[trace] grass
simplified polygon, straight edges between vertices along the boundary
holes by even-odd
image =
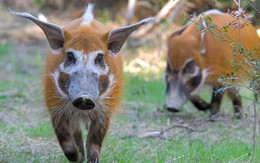
[[[124,99],[129,102],[133,101],[134,102],[152,103],[154,104],[158,103],[159,104],[163,104],[164,98],[164,92],[165,88],[163,80],[155,77],[155,80],[150,80],[152,77],[152,75],[146,75],[148,74],[142,75],[133,75],[129,73],[125,73],[125,74],[124,78],[126,87],[125,86],[124,93]]]
[[[244,100],[244,108],[246,116],[241,120],[238,120],[233,117],[233,112],[231,102],[225,98],[225,100],[222,105],[221,114],[223,120],[213,123],[208,121],[208,113],[198,111],[189,103],[186,104],[180,113],[176,114],[169,113],[163,109],[165,87],[161,72],[157,74],[143,74],[133,75],[129,73],[125,73],[125,88],[121,107],[112,119],[112,123],[102,149],[101,161],[105,163],[114,162],[122,163],[141,162],[155,162],[159,163],[170,162],[250,162],[252,153],[252,102]],[[0,162],[68,162],[64,156],[57,142],[42,100],[41,87],[41,79],[44,54],[44,49],[42,46],[30,49],[31,46],[19,47],[21,45],[5,44],[0,46],[0,147]],[[175,124],[189,127],[175,127],[159,137],[142,137],[142,135],[152,131],[160,131]],[[210,93],[209,88],[205,88],[200,94],[209,101],[209,97]],[[260,160],[260,149],[258,145],[256,155],[256,160]],[[256,143],[260,144],[260,138],[258,135]],[[19,48],[24,50],[19,52]]]
[[[120,139],[120,137],[107,138],[107,144],[111,144],[109,147],[105,146],[102,158],[105,163],[105,160],[115,160],[118,162],[149,162],[153,160],[155,162],[175,162],[173,161],[182,162],[213,162],[244,161],[248,160],[250,157],[250,148],[245,142],[241,141],[235,141],[231,140],[221,139],[213,143],[206,139],[201,138],[193,139],[189,136],[184,137],[173,140],[165,140],[163,141],[159,139],[128,139]],[[117,147],[116,149],[112,148],[112,143],[123,144],[124,148]],[[110,154],[112,153],[116,153],[116,155]]]

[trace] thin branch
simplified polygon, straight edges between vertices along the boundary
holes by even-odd
[[[256,106],[257,98],[257,94],[254,94],[254,101],[253,105],[254,111],[254,118],[253,133],[253,153],[252,151],[253,155],[252,158],[253,158],[252,162],[255,162],[256,155],[255,157],[256,149],[256,141],[257,131],[256,133],[257,125],[257,115]]]
[[[259,15],[260,13],[260,11],[249,1],[246,2],[249,3],[258,13]]]
[[[144,134],[139,135],[140,138],[155,137],[163,138],[162,137],[162,135],[167,132],[175,128],[182,128],[186,129],[189,133],[192,132],[202,132],[206,131],[206,129],[200,130],[196,129],[189,125],[185,124],[175,124],[173,125],[172,125],[168,127],[167,128],[160,131],[155,131],[143,133]]]
[[[206,129],[202,130],[199,130],[195,129],[190,126],[186,125],[176,124],[178,125],[174,125],[170,126],[167,128],[161,131],[159,135],[160,136],[169,131],[175,128],[183,128],[189,131],[190,132],[204,132],[205,130]]]
[[[158,13],[156,16],[156,20],[152,23],[150,23],[141,28],[134,33],[132,35],[133,39],[134,38],[140,39],[141,38],[148,33],[150,33],[154,28],[157,24],[158,24],[171,13],[174,9],[179,8],[181,8],[186,2],[186,0],[168,0],[168,1]]]

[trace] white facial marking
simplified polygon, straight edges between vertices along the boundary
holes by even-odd
[[[109,95],[109,94],[113,89],[116,83],[116,81],[114,78],[114,74],[110,73],[109,75],[109,68],[105,62],[105,67],[101,67],[100,65],[95,64],[95,60],[98,54],[101,53],[103,54],[103,51],[100,50],[94,51],[87,55],[83,54],[83,51],[79,51],[71,48],[66,52],[73,52],[76,61],[75,63],[71,65],[65,66],[64,62],[60,65],[58,69],[56,70],[51,74],[58,92],[61,96],[63,98],[68,98],[67,94],[63,92],[59,85],[59,80],[60,72],[66,73],[66,74],[70,75],[74,73],[75,72],[91,72],[96,73],[98,77],[102,75],[108,75],[109,80],[109,84],[108,87],[104,93],[100,96],[98,101],[96,102],[103,103],[103,100],[107,98],[112,98],[107,96]],[[87,82],[86,85],[88,84]]]
[[[65,67],[64,65],[64,61],[60,66],[60,69],[61,71],[66,73],[71,74],[81,68],[82,64],[83,56],[83,52],[81,51],[76,50],[72,49],[70,49],[66,52],[73,52],[74,56],[76,60],[76,63],[73,65]]]
[[[81,24],[82,25],[87,25],[91,24],[94,18],[93,14],[94,6],[94,5],[90,3],[89,5],[88,3],[88,5],[82,18],[83,18],[83,20]]]
[[[195,70],[191,75],[190,73],[190,78],[197,76],[199,73],[200,68],[197,66],[196,65]]]
[[[196,95],[201,87],[204,83],[206,79],[206,77],[210,74],[208,70],[209,69],[206,69],[202,70],[202,79],[198,87],[191,92],[191,96]]]
[[[83,54],[83,51],[79,51],[71,48],[67,50],[70,52],[73,52],[74,56],[76,59],[76,63],[72,65],[66,67],[64,66],[64,62],[60,65],[60,69],[61,71],[66,73],[71,74],[74,72],[81,70],[90,71],[99,75],[97,76],[103,75],[108,73],[109,69],[105,62],[105,69],[101,68],[100,66],[95,64],[95,59],[99,53],[102,53],[103,55],[103,51],[100,50],[94,51],[87,55]]]
[[[88,60],[88,64],[87,68],[92,70],[94,72],[98,74],[98,76],[103,75],[108,73],[109,69],[107,65],[106,64],[105,62],[105,69],[101,68],[103,67],[98,66],[95,64],[95,60],[97,56],[99,53],[104,54],[102,51],[98,50],[99,51],[95,51],[89,54],[88,56],[89,56]]]
[[[59,85],[58,78],[59,80],[60,72],[57,70],[55,70],[51,75],[53,79],[58,92],[64,100],[65,99],[68,97],[67,94],[65,94],[62,90]]]
[[[197,66],[195,67],[195,71],[193,73],[189,75],[189,78],[195,77],[194,76],[197,76],[199,74],[199,70],[201,69]],[[183,64],[183,68],[187,65],[188,62],[192,61],[194,59],[190,58],[186,60],[185,63]],[[186,82],[186,80],[184,82]],[[188,79],[187,79],[188,80]]]
[[[116,82],[114,79],[114,75],[112,74],[110,74],[109,77],[109,85],[105,92],[100,96],[100,99],[105,99],[107,96],[112,90],[113,89]]]
[[[188,59],[184,62],[183,67],[186,66],[187,63],[193,60],[193,58],[190,58]]]

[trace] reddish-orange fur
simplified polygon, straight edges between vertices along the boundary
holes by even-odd
[[[207,82],[216,82],[221,75],[225,75],[230,72],[235,71],[230,67],[232,66],[227,64],[227,59],[230,59],[242,61],[244,60],[241,54],[237,54],[235,58],[232,53],[235,49],[229,45],[229,43],[219,40],[221,39],[216,38],[211,34],[206,32],[205,37],[206,54],[201,55],[200,50],[202,44],[200,38],[200,32],[196,31],[199,29],[198,26],[193,23],[191,23],[183,32],[181,35],[175,35],[169,38],[168,48],[170,49],[168,54],[171,61],[176,68],[180,69],[183,64],[186,60],[190,58],[194,58],[202,69],[209,68],[210,72],[213,72],[206,78]],[[256,48],[259,50],[253,55],[260,57],[260,51],[259,49],[260,45],[260,41],[255,29],[252,25],[248,25],[241,29],[241,38],[243,47],[251,51]],[[212,23],[217,25],[220,29],[224,26],[228,25],[228,21],[233,20],[233,18],[229,15],[209,14],[213,22]],[[228,31],[227,35],[240,43],[240,35],[238,29],[234,30],[230,27]],[[195,22],[202,23],[198,18]],[[212,27],[212,31],[217,32]]]
[[[48,53],[45,63],[44,78],[44,94],[45,100],[51,119],[56,136],[65,155],[71,161],[85,161],[84,145],[80,125],[82,122],[88,130],[88,135],[86,145],[88,162],[98,162],[102,143],[109,126],[112,114],[120,103],[123,81],[123,73],[122,56],[119,52],[128,36],[142,25],[154,20],[154,18],[148,18],[134,24],[110,30],[99,22],[93,19],[93,4],[89,4],[86,9],[86,13],[82,17],[71,22],[62,28],[57,25],[39,20],[28,13],[11,12],[15,15],[32,20],[35,23],[44,31],[51,48]]]
[[[96,50],[101,50],[105,53],[104,59],[106,63],[110,69],[111,73],[115,75],[116,83],[111,92],[107,95],[113,98],[106,99],[104,100],[105,106],[109,108],[101,111],[104,116],[102,122],[98,122],[100,120],[91,118],[93,124],[89,129],[89,138],[87,142],[88,160],[89,162],[93,161],[97,161],[99,157],[99,153],[102,143],[102,141],[108,129],[110,123],[110,119],[112,114],[120,102],[122,89],[123,79],[122,54],[119,54],[114,57],[108,56],[107,43],[108,30],[98,22],[94,21],[90,26],[79,26],[81,20],[77,20],[64,27],[65,36],[65,40],[64,49],[72,48],[79,51],[83,49],[83,54],[88,54]],[[62,106],[64,101],[60,99],[54,82],[52,76],[49,75],[61,64],[64,59],[65,55],[64,51],[59,55],[53,54],[50,50],[45,61],[45,74],[49,74],[44,76],[44,85],[45,101],[52,118],[52,122],[59,139],[59,126],[65,122],[61,122],[67,119],[61,121],[59,116],[56,115],[58,110]],[[74,149],[69,149],[74,146],[71,140],[67,140],[63,142],[60,139],[60,144],[64,151],[66,156],[71,160],[84,160],[84,154],[80,156],[77,156],[77,159],[67,154],[78,150]],[[78,146],[82,146],[82,142],[81,131],[77,129],[79,133],[79,138],[74,137],[80,142]],[[99,117],[98,112],[93,113],[97,115],[92,115],[92,117],[97,118]],[[96,135],[97,133],[100,138],[96,138],[91,136],[92,134]],[[66,129],[66,124],[62,129],[62,130]],[[71,117],[76,119],[80,117],[78,117]],[[84,146],[81,151],[85,152],[84,151]],[[97,124],[101,123],[101,125]]]
[[[239,74],[245,75],[245,72],[240,68],[237,73],[232,67],[232,63],[227,65],[227,60],[234,60],[241,61],[245,64],[241,65],[250,73],[251,73],[246,64],[243,55],[239,52],[234,55],[235,46],[233,47],[227,42],[222,40],[209,32],[205,32],[204,38],[198,24],[203,24],[203,18],[196,18],[189,24],[180,30],[171,35],[168,40],[167,68],[169,69],[166,76],[174,76],[174,72],[178,78],[178,82],[174,82],[177,86],[174,88],[179,87],[181,91],[175,94],[184,93],[183,97],[187,98],[200,110],[206,110],[211,108],[211,114],[213,115],[219,112],[220,103],[222,98],[222,94],[218,94],[216,93],[223,84],[217,82],[219,77],[235,72],[238,78],[234,82],[242,81]],[[195,95],[191,95],[192,89],[191,83],[196,83],[195,78],[188,78],[190,82],[184,83],[184,79],[187,79],[187,75],[183,73],[186,63],[191,60],[199,67],[201,75],[202,70],[207,70],[208,74],[206,78],[205,83],[213,86],[214,90],[211,104],[208,104]],[[253,25],[247,25],[239,31],[238,29],[235,30],[230,27],[228,29],[227,35],[242,45],[246,49],[250,51],[257,50],[254,54],[259,60],[260,56],[260,40]],[[212,24],[215,24],[219,30],[223,31],[223,26],[227,26],[229,21],[234,20],[230,15],[211,10],[208,15],[212,20]],[[240,118],[242,105],[241,98],[235,89],[228,89],[227,91],[234,104],[235,111]],[[168,98],[171,103],[171,107],[166,108],[171,111],[180,109],[174,106],[178,104],[181,106],[184,102],[172,102],[176,99],[172,99],[167,95]],[[216,29],[210,27],[210,23],[207,21],[207,28],[219,36],[222,36]],[[232,41],[227,36],[223,36],[227,41]],[[203,46],[206,51],[202,52]],[[181,85],[175,83],[182,83]],[[168,81],[167,85],[169,85]],[[174,85],[172,81],[172,85]]]
[[[88,54],[93,51],[98,50],[102,50],[106,54],[108,54],[107,45],[107,37],[109,30],[99,22],[95,20],[88,26],[79,26],[82,21],[82,17],[78,19],[73,21],[67,25],[63,28],[65,32],[65,42],[64,49],[73,48],[76,50],[84,49],[84,54]],[[112,72],[115,76],[117,83],[113,90],[112,90],[110,94],[113,98],[106,102],[111,108],[107,114],[111,115],[119,104],[120,100],[123,81],[122,55],[119,53],[116,57],[112,57],[105,55],[105,60]],[[62,101],[57,97],[59,96],[52,78],[50,75],[44,75],[44,85],[45,101],[48,108],[51,113],[56,107],[61,105]],[[44,69],[45,74],[51,74],[61,64],[64,59],[65,55],[64,50],[61,55],[56,55],[49,51],[45,63],[45,71]],[[76,37],[77,41],[74,38],[79,35],[79,37]],[[99,40],[103,40],[103,42]]]

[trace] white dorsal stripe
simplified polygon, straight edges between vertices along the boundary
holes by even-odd
[[[88,4],[86,8],[85,13],[84,12],[82,19],[83,17],[83,20],[81,24],[82,25],[87,25],[91,24],[94,18],[93,13],[94,8],[94,4],[90,3],[91,4]]]
[[[64,91],[60,88],[59,84],[59,80],[58,82],[60,75],[60,73],[57,68],[51,75],[55,84],[56,88],[57,88],[57,92],[60,94],[62,99],[64,99],[68,98],[67,94],[63,92]]]
[[[205,36],[206,32],[201,32],[201,45],[202,43],[200,51],[201,55],[205,55],[206,53],[205,38]],[[202,20],[202,25],[204,29],[207,29],[207,24],[205,20]]]
[[[212,14],[226,14],[216,9],[210,9],[212,10],[205,11],[203,14],[209,15]]]

